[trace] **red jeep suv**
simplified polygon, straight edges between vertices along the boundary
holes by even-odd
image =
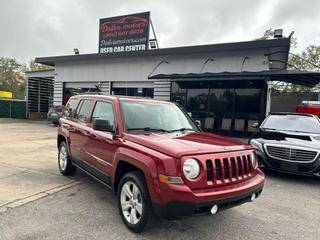
[[[77,167],[114,190],[118,200],[119,211],[123,221],[128,228],[135,232],[140,232],[150,223],[154,216],[170,219],[191,215],[214,214],[221,210],[251,201],[258,197],[262,191],[265,179],[264,175],[257,167],[256,153],[250,145],[213,134],[203,132],[185,111],[179,105],[170,102],[139,98],[116,96],[83,95],[71,97],[66,106],[64,115],[60,120],[57,143],[59,150],[58,158],[59,168],[63,175],[75,174]]]

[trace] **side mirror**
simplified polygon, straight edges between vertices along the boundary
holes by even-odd
[[[253,123],[251,126],[253,127],[251,128],[258,129],[259,127],[259,126],[258,122]]]
[[[109,121],[104,119],[94,119],[93,124],[93,128],[94,130],[110,132],[114,133],[115,132],[113,124],[112,126]]]
[[[201,121],[199,120],[195,120],[195,122],[197,125],[197,126],[201,128]]]

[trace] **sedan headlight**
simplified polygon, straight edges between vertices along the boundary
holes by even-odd
[[[190,158],[185,161],[183,165],[183,172],[186,177],[187,178],[191,180],[192,180],[199,176],[200,172],[200,166],[197,160]]]
[[[262,144],[258,141],[254,139],[253,138],[250,142],[251,145],[256,149],[260,151],[262,151]]]
[[[255,152],[253,151],[250,155],[250,160],[253,167],[255,170],[258,166],[257,159],[257,156]]]

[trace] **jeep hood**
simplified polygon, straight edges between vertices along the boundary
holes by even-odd
[[[201,132],[175,133],[158,133],[136,134],[130,134],[126,133],[124,136],[124,139],[136,143],[165,154],[177,158],[187,155],[192,155],[212,153],[215,153],[244,150],[251,149],[253,148],[249,145],[244,143],[233,139],[220,136],[215,134]]]

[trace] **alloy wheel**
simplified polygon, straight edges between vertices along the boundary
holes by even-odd
[[[66,169],[67,163],[67,151],[65,146],[63,144],[60,149],[59,156],[59,164],[62,171],[64,171]]]
[[[140,220],[142,215],[143,210],[142,197],[140,192],[136,184],[131,181],[129,181],[122,185],[120,199],[121,207],[123,214],[125,218],[129,223],[133,225],[137,224]]]

